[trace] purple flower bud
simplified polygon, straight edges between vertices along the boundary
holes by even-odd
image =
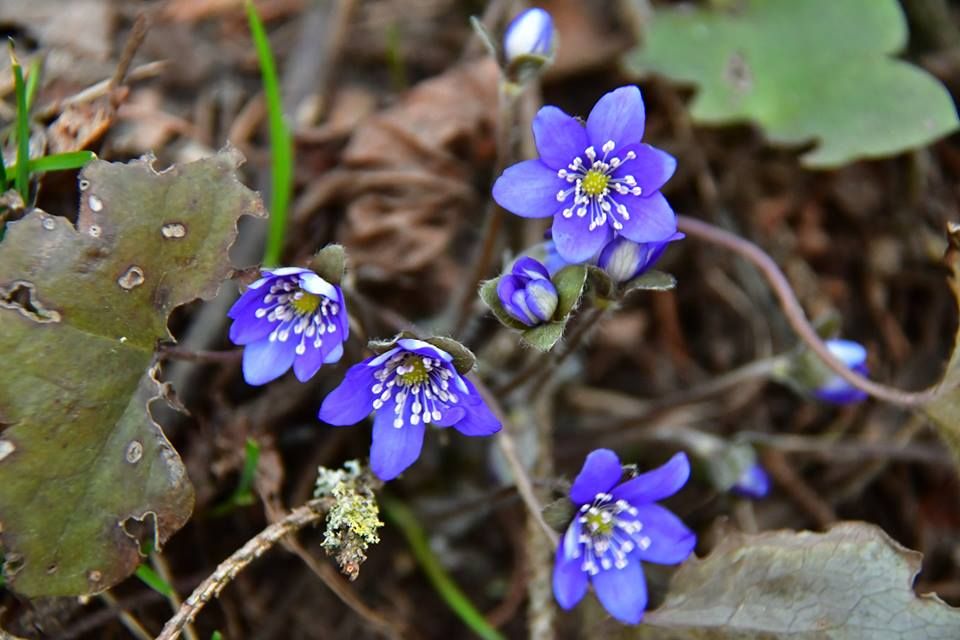
[[[834,404],[852,404],[866,399],[867,394],[861,390],[854,387],[837,375],[832,373],[824,366],[824,377],[813,393],[819,400]],[[826,340],[826,345],[832,354],[854,371],[866,375],[868,371],[866,365],[867,351],[862,345],[854,341],[838,339]]]
[[[558,304],[558,293],[550,279],[548,271],[542,263],[531,257],[522,257],[514,263],[511,273],[503,275],[497,286],[497,293],[500,301],[507,313],[516,320],[528,326],[537,326],[551,320]]]
[[[661,241],[641,243],[634,242],[622,236],[617,237],[606,245],[600,254],[597,264],[602,269],[615,281],[619,283],[630,281],[643,273],[653,266],[660,257],[668,244],[685,237],[683,233],[676,232]]]
[[[553,23],[551,15],[545,10],[538,8],[533,8],[525,11],[516,16],[506,29],[504,36],[504,50],[507,61],[512,61],[516,58],[523,55],[533,55],[547,57],[551,57],[553,45]]]
[[[768,475],[761,465],[757,463],[747,468],[730,491],[742,496],[753,499],[760,499],[764,498],[769,494],[770,488],[770,479]]]

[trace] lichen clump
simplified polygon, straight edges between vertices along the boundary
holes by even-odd
[[[357,460],[346,462],[343,469],[331,470],[324,467],[319,468],[314,495],[318,498],[331,496],[335,502],[327,514],[325,535],[322,545],[328,554],[335,557],[343,573],[353,580],[358,576],[360,566],[367,558],[366,551],[369,546],[379,542],[378,529],[384,524],[379,517],[379,509],[374,492],[382,483],[361,466]]]

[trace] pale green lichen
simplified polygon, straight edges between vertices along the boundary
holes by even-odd
[[[319,467],[314,496],[318,498],[329,497],[335,500],[327,515],[325,535],[322,545],[329,555],[336,557],[342,572],[352,580],[357,578],[360,566],[366,559],[366,551],[369,546],[379,542],[378,529],[384,524],[379,518],[379,509],[374,492],[382,483],[356,460],[345,463],[344,469],[331,470],[323,467]]]

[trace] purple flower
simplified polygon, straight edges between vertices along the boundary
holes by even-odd
[[[508,26],[504,34],[504,51],[506,59],[511,61],[522,55],[532,55],[548,57],[552,54],[553,30],[553,21],[551,15],[545,10],[538,8],[531,8],[517,15]]]
[[[684,561],[696,545],[696,536],[671,512],[654,502],[674,494],[686,483],[690,473],[689,461],[684,453],[675,454],[665,465],[621,483],[622,468],[616,453],[606,449],[598,449],[589,454],[570,491],[570,499],[579,509],[557,549],[553,580],[554,596],[563,609],[572,609],[587,592],[588,582],[592,584],[601,603],[612,616],[625,623],[635,624],[641,621],[647,602],[646,584],[641,563],[676,564]]]
[[[497,294],[505,310],[511,317],[528,326],[537,326],[551,320],[557,307],[559,299],[557,291],[550,278],[550,274],[543,264],[531,257],[521,257],[514,264],[510,273],[503,276],[497,284]]]
[[[854,387],[837,375],[824,368],[826,374],[824,379],[814,391],[814,396],[825,402],[836,404],[852,404],[866,399],[867,394],[863,391]],[[866,375],[868,371],[866,365],[867,351],[862,345],[854,341],[838,339],[826,340],[826,345],[832,354],[854,371]]]
[[[641,142],[645,121],[645,109],[639,88],[628,85],[604,95],[593,108],[584,125],[554,106],[542,107],[534,120],[532,128],[540,159],[523,161],[506,169],[493,186],[493,196],[498,204],[517,215],[530,218],[553,217],[552,234],[561,258],[572,263],[582,263],[599,252],[601,248],[618,235],[639,243],[664,241],[676,232],[676,216],[659,190],[673,174],[677,162],[669,154]]]
[[[342,383],[324,399],[319,414],[320,420],[335,426],[353,425],[375,411],[370,461],[373,472],[384,481],[393,479],[413,463],[420,456],[426,423],[440,427],[453,427],[466,436],[488,436],[499,431],[501,426],[470,381],[458,372],[449,353],[421,340],[404,338],[397,341],[394,347],[379,355],[365,359],[348,370]]]
[[[743,473],[731,489],[732,492],[745,497],[753,499],[760,499],[764,498],[769,494],[770,488],[770,479],[767,473],[758,462],[749,466]]]
[[[262,275],[234,304],[227,315],[234,320],[229,331],[230,341],[243,347],[243,375],[248,384],[261,385],[278,378],[292,366],[299,381],[306,382],[325,364],[337,362],[343,355],[343,342],[349,337],[349,322],[342,290],[308,269],[288,267],[261,270]]]
[[[669,243],[679,240],[685,237],[683,233],[677,232],[663,240],[644,243],[633,242],[621,236],[614,239],[603,248],[597,261],[597,266],[601,268],[618,284],[630,281],[651,268],[661,256]]]

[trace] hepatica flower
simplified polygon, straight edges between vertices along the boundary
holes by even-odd
[[[261,385],[277,378],[292,367],[299,381],[307,381],[325,364],[337,362],[343,355],[343,343],[349,336],[348,318],[342,290],[306,268],[262,269],[262,276],[237,300],[227,315],[234,320],[228,335],[233,343],[244,346],[243,371],[245,380],[252,385]]]
[[[730,488],[732,492],[745,497],[753,499],[760,499],[764,498],[769,494],[770,488],[770,477],[759,463],[754,463],[745,470],[735,484]]]
[[[503,276],[497,284],[497,294],[504,308],[509,315],[520,322],[531,327],[539,325],[551,320],[557,307],[559,299],[557,290],[551,281],[549,272],[543,264],[531,257],[521,257],[514,264],[510,273]]]
[[[641,243],[665,241],[677,231],[675,214],[659,190],[673,174],[677,162],[669,154],[641,142],[645,123],[645,108],[639,89],[628,85],[604,95],[593,108],[584,125],[558,108],[548,105],[539,111],[533,123],[533,133],[540,158],[521,162],[506,169],[493,186],[493,198],[505,209],[519,216],[532,218],[553,217],[552,236],[561,257],[569,263],[581,263],[598,253],[616,235]]]
[[[814,390],[814,395],[820,400],[835,404],[850,404],[862,401],[867,397],[866,393],[854,387],[837,375],[829,371],[824,365],[824,379]],[[826,340],[826,345],[832,354],[854,371],[866,375],[868,371],[866,365],[867,351],[862,345],[854,341],[838,339]]]
[[[648,600],[645,579],[641,563],[676,564],[686,560],[696,544],[696,536],[671,512],[654,502],[674,494],[686,483],[690,472],[689,462],[685,454],[679,452],[663,466],[621,483],[622,468],[616,453],[606,449],[598,449],[589,454],[570,491],[570,499],[579,508],[557,548],[553,580],[554,596],[562,608],[571,609],[582,599],[591,583],[603,607],[615,618],[626,623],[635,624],[641,621]]]
[[[638,243],[621,236],[617,237],[606,245],[601,252],[597,261],[597,266],[604,270],[615,282],[620,283],[628,282],[650,269],[659,259],[669,243],[679,240],[685,237],[682,233],[677,232],[661,241]]]
[[[458,372],[449,353],[421,340],[406,338],[397,341],[391,349],[352,366],[346,374],[344,381],[324,399],[318,417],[328,424],[339,426],[356,424],[375,411],[370,459],[372,471],[383,481],[391,480],[411,465],[420,456],[426,423],[439,427],[453,427],[466,436],[488,436],[499,431],[501,426],[470,381]]]

